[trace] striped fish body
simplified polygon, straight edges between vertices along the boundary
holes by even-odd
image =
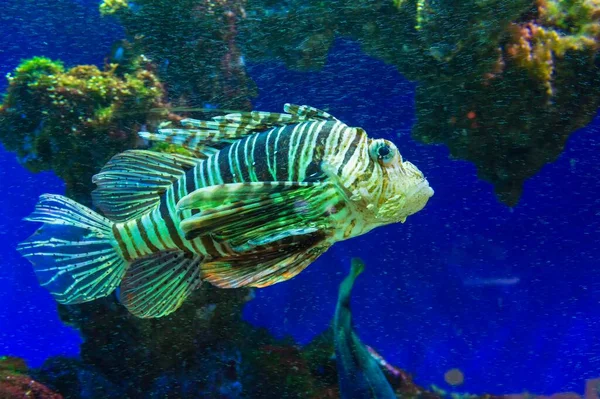
[[[247,286],[264,287],[294,277],[336,242],[362,234],[379,225],[400,221],[422,208],[432,192],[422,174],[411,164],[402,160],[394,145],[386,141],[369,139],[363,129],[350,127],[323,111],[305,106],[286,105],[284,114],[258,112],[231,114],[208,121],[183,120],[184,129],[163,127],[156,133],[139,133],[142,138],[178,144],[195,153],[196,157],[131,150],[117,155],[93,178],[98,187],[93,194],[94,204],[104,212],[103,217],[64,197],[47,195],[42,197],[30,220],[46,223],[36,234],[18,248],[31,260],[41,283],[62,303],[84,302],[109,294],[120,284],[121,302],[138,317],[159,317],[173,312],[204,280],[223,288]]]
[[[361,129],[351,128],[338,121],[312,121],[274,128],[242,139],[210,156],[187,171],[167,189],[161,197],[159,207],[137,219],[114,225],[121,250],[128,260],[134,260],[158,251],[178,249],[196,253],[209,258],[219,258],[234,255],[234,250],[226,243],[207,235],[188,240],[178,225],[193,214],[189,209],[179,213],[175,207],[182,198],[201,188],[235,183],[291,181],[302,181],[319,178],[324,174],[321,169],[324,162],[337,173],[345,173],[352,177],[356,172],[373,174],[373,162],[369,162],[366,134]],[[359,214],[347,206],[346,198],[341,194],[336,193],[329,200],[319,224],[327,227],[330,234],[327,238],[330,244],[362,233],[364,228],[359,221]],[[298,208],[302,207],[302,201],[298,200]],[[351,183],[357,179],[348,179]]]

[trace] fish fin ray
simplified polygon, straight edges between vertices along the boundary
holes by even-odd
[[[229,114],[215,117],[211,120],[184,119],[180,121],[182,128],[163,127],[158,129],[156,133],[138,132],[139,136],[147,140],[164,142],[181,146],[200,155],[205,158],[213,154],[219,150],[239,140],[258,132],[261,132],[273,127],[302,122],[301,118],[288,114],[253,111]]]
[[[201,256],[187,253],[183,251],[176,250],[159,252],[137,260],[130,265],[121,284],[120,301],[134,315],[141,318],[156,318],[165,316],[177,310],[193,291],[201,285],[199,264],[204,260]]]
[[[296,116],[304,121],[320,121],[325,120],[340,121],[330,114],[324,111],[311,106],[305,105],[299,105],[286,103],[284,106],[284,111],[288,113]]]
[[[197,131],[189,129],[159,129],[156,133],[144,132],[138,132],[139,136],[147,140],[154,141],[163,142],[180,146],[192,152],[197,158],[206,159],[220,150],[225,144],[225,139],[221,145],[217,143],[212,143],[207,134],[202,131]],[[207,143],[213,144],[212,146]]]
[[[201,265],[202,279],[220,288],[236,288],[244,286],[262,288],[291,279],[302,271],[328,249],[329,245],[323,242],[324,232],[307,233],[303,238],[296,237],[294,243],[286,242],[276,246],[274,242],[269,246],[257,251],[244,253],[221,259],[214,260]]]
[[[253,239],[249,239],[242,245],[233,248],[234,251],[239,252],[244,252],[251,251],[256,248],[263,247],[284,240],[294,239],[296,237],[317,232],[319,230],[315,227],[300,227],[296,228],[286,228],[282,230],[273,232],[272,234],[263,234]]]
[[[177,206],[179,211],[186,209],[198,209],[200,212],[182,220],[180,226],[187,240],[207,234],[212,234],[217,240],[228,241],[233,247],[246,241],[268,235],[287,226],[307,227],[309,223],[319,220],[331,207],[337,198],[335,187],[327,182],[257,182],[253,183],[238,183],[208,187],[197,190],[180,200]]]
[[[41,196],[34,213],[24,220],[45,223],[31,237],[17,246],[17,250],[33,264],[34,271],[41,285],[48,289],[57,302],[64,304],[82,303],[106,296],[114,291],[123,277],[127,264],[119,252],[112,231],[112,222],[108,219],[66,197],[58,195],[45,194]]]
[[[157,206],[161,196],[177,179],[203,160],[176,154],[159,153],[145,150],[129,150],[114,156],[92,180],[98,186],[92,193],[93,202],[112,221],[122,222],[139,217],[149,212]]]
[[[339,120],[326,112],[310,106],[304,105],[284,104],[284,113],[256,111],[232,113],[214,117],[210,120],[202,120],[187,118],[180,121],[182,128],[171,128],[169,123],[162,125],[156,133],[138,132],[139,136],[147,140],[164,142],[179,145],[197,154],[200,158],[205,158],[238,140],[262,131],[281,126],[310,121],[336,120]]]

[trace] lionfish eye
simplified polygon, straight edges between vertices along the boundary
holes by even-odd
[[[391,151],[389,147],[390,146],[385,145],[378,148],[378,156],[381,158],[383,158],[387,156]]]
[[[378,162],[385,166],[390,164],[394,158],[395,154],[395,147],[390,143],[385,140],[376,140],[371,143],[370,150],[370,155],[373,160]]]

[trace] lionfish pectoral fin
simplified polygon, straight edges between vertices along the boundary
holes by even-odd
[[[202,160],[176,154],[159,153],[145,150],[129,150],[114,156],[92,180],[98,186],[92,193],[92,198],[95,205],[102,210],[106,217],[114,221],[121,222],[142,216],[156,207],[160,200],[160,195],[166,191],[176,180],[184,175],[186,171],[197,165]]]
[[[188,240],[209,233],[219,240],[229,241],[234,245],[261,236],[268,235],[287,227],[294,226],[309,227],[310,223],[318,221],[336,199],[336,189],[328,182],[257,182],[253,183],[237,183],[207,187],[197,190],[180,200],[176,207],[179,211],[187,209],[198,209],[200,212],[181,221],[180,227]]]
[[[313,232],[301,237],[296,237],[293,243],[281,244],[272,243],[262,250],[249,251],[238,255],[201,264],[202,279],[220,288],[254,287],[261,288],[291,279],[297,275],[329,248],[329,244],[325,243],[321,232]]]
[[[302,237],[316,232],[319,230],[314,227],[301,227],[297,228],[285,229],[284,230],[269,234],[256,237],[247,241],[242,245],[232,248],[237,252],[246,252],[251,251],[259,247],[264,246],[271,245],[271,244],[287,240],[293,240],[299,237]]]
[[[188,296],[201,285],[200,272],[200,265],[203,259],[201,256],[192,254],[177,250],[159,252],[137,260],[130,265],[121,284],[120,301],[131,313],[140,318],[156,318],[168,315],[178,309]]]
[[[271,196],[275,194],[281,194],[299,189],[311,187],[319,182],[302,183],[281,181],[274,182],[253,182],[224,184],[216,185],[200,188],[185,196],[177,203],[177,209],[180,211],[188,209],[203,209],[210,208],[216,205],[230,203],[256,198],[259,196]]]

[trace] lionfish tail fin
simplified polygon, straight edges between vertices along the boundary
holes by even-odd
[[[19,244],[17,248],[20,253],[31,261],[40,284],[46,287],[59,303],[72,304],[85,302],[109,295],[119,284],[125,272],[126,262],[118,251],[118,245],[115,240],[112,229],[113,222],[65,196],[46,194],[41,196],[34,213],[24,220],[45,223],[30,238]]]

